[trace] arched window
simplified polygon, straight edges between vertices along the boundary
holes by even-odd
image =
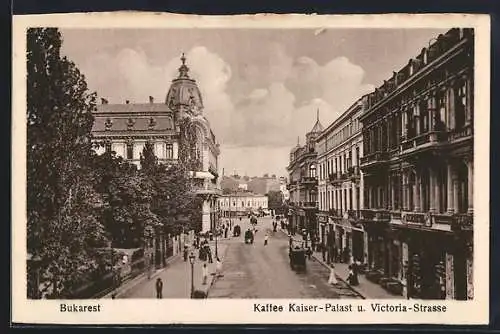
[[[314,177],[315,179],[316,175],[316,168],[315,164],[311,164],[309,167],[309,175],[310,177]]]

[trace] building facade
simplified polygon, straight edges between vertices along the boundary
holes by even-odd
[[[290,152],[290,160],[287,169],[289,176],[288,188],[289,192],[288,210],[289,232],[293,234],[298,233],[302,234],[307,232],[307,237],[313,239],[317,239],[318,235],[316,220],[316,216],[318,209],[318,183],[316,159],[317,155],[315,142],[318,135],[323,131],[323,127],[319,120],[319,115],[317,120],[311,131],[306,134],[306,143],[302,147],[299,142]]]
[[[357,101],[319,135],[316,139],[319,205],[318,220],[319,241],[326,247],[329,261],[339,261],[348,262],[355,260],[364,264],[367,260],[367,235],[363,225],[359,223],[360,211],[363,207],[363,177],[359,167],[363,152],[361,124],[358,118],[363,114],[366,103],[366,96]]]
[[[241,193],[225,194],[218,198],[218,205],[221,211],[221,217],[239,217],[247,215],[251,213],[259,212],[261,210],[268,210],[268,197],[264,195],[243,192],[245,193]]]
[[[148,103],[142,104],[131,103],[127,101],[123,104],[109,104],[104,98],[94,113],[95,120],[92,132],[95,142],[101,144],[95,147],[98,154],[108,151],[112,151],[140,168],[140,157],[147,141],[153,142],[155,154],[160,163],[171,164],[178,163],[183,153],[198,162],[191,172],[194,182],[194,191],[204,199],[202,207],[202,233],[214,228],[217,217],[217,197],[220,193],[218,178],[218,157],[220,153],[219,146],[208,121],[203,115],[203,103],[201,94],[195,80],[189,77],[189,69],[185,63],[186,59],[183,54],[178,76],[172,81],[164,103],[155,103],[151,96]]]
[[[363,155],[361,162],[364,185],[364,209],[362,213],[362,221],[369,236],[368,246],[370,277],[386,287],[392,287],[408,297],[430,299],[473,299],[472,271],[473,193],[473,162],[474,30],[456,28],[438,36],[404,67],[368,96],[367,109],[360,119],[363,126]]]

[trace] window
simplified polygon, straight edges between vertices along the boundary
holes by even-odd
[[[309,176],[315,178],[316,176],[316,166],[313,164],[311,164],[309,168]]]
[[[127,147],[126,158],[129,159],[133,159],[133,143],[127,143]]]
[[[464,81],[459,84],[459,85],[455,95],[456,99],[455,108],[455,129],[459,129],[465,125],[465,115],[467,103],[467,95],[466,82]]]
[[[107,152],[111,152],[112,150],[111,146],[112,147],[111,141],[106,141],[105,144],[105,151]]]
[[[166,159],[173,159],[173,145],[171,144],[166,144]]]

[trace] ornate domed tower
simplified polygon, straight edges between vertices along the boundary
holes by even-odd
[[[181,64],[177,78],[173,79],[165,100],[168,109],[173,112],[179,141],[179,158],[190,170],[194,181],[195,191],[203,198],[202,219],[202,232],[215,229],[218,219],[216,204],[216,199],[220,192],[218,185],[218,157],[220,153],[219,146],[207,120],[203,114],[204,107],[201,93],[195,80],[190,77],[185,55],[181,54]]]
[[[165,101],[169,109],[175,112],[177,118],[181,119],[187,116],[198,116],[202,114],[203,110],[203,103],[202,96],[195,80],[189,77],[189,69],[186,63],[186,59],[183,53],[181,59],[182,64],[179,68],[179,73],[177,78],[173,79]]]

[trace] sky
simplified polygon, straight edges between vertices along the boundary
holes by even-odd
[[[85,76],[90,90],[112,103],[124,103],[126,99],[134,103],[147,103],[150,95],[158,102],[164,102],[171,82],[177,75],[181,53],[185,53],[191,77],[196,80],[203,96],[204,112],[221,146],[218,168],[228,174],[260,176],[266,173],[286,176],[290,150],[297,144],[297,137],[303,145],[306,133],[313,127],[319,109],[319,118],[325,128],[361,96],[372,91],[403,66],[434,38],[447,30],[440,29],[194,29],[61,29],[63,40],[62,53],[75,63]]]

